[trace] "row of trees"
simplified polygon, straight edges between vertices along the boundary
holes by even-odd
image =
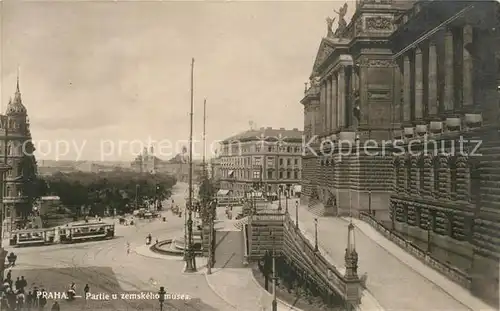
[[[141,173],[119,170],[108,172],[91,173],[83,172],[59,173],[39,179],[36,186],[36,196],[51,195],[55,195],[59,196],[62,204],[66,207],[70,209],[77,215],[83,206],[93,214],[102,215],[105,210],[115,210],[119,214],[135,209],[136,203],[141,206],[152,204],[158,200],[162,201],[170,197],[172,189],[176,182],[175,178],[169,175],[163,174],[157,174]]]

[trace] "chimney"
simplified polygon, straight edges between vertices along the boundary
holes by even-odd
[[[293,131],[298,131],[298,128],[293,128]]]
[[[280,130],[285,130],[285,128],[280,128]]]

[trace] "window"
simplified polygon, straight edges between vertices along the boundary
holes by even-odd
[[[258,143],[255,147],[256,152],[260,152],[261,150],[261,145],[259,144]]]
[[[267,178],[269,179],[273,179],[273,172],[272,171],[268,171],[268,175]]]
[[[425,182],[425,172],[424,161],[422,157],[419,162],[419,189],[422,194],[424,192]]]
[[[406,187],[407,185],[407,191],[411,191],[412,181],[412,164],[411,159],[409,159],[406,164],[406,174],[407,182]]]
[[[452,195],[455,195],[457,191],[457,168],[455,159],[450,159],[450,191]]]
[[[273,147],[272,146],[268,146],[268,152],[272,152],[273,151]]]
[[[274,157],[268,157],[267,160],[267,166],[271,167],[274,166]]]
[[[287,173],[287,179],[291,179],[291,173],[289,170]]]
[[[261,158],[259,157],[255,158],[254,159],[254,165],[262,165],[261,160]]]
[[[439,181],[440,175],[439,173],[440,169],[440,164],[439,157],[435,157],[433,163],[433,168],[434,186],[434,190],[437,195],[439,191],[439,185],[440,185]]]
[[[299,179],[298,175],[298,171],[295,171],[294,174],[294,179]]]
[[[291,147],[287,147],[286,150],[289,154],[291,151]]]
[[[282,179],[283,177],[283,172],[279,172],[279,178]]]
[[[279,160],[279,164],[282,165],[283,165],[283,160],[281,157]]]
[[[255,179],[259,179],[260,177],[260,171],[253,171],[253,178]]]
[[[295,159],[294,162],[295,165],[298,165],[298,159]]]
[[[291,159],[287,159],[287,165],[291,165]]]

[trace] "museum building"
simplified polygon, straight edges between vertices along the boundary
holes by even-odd
[[[311,147],[304,149],[301,200],[318,214],[358,216],[362,212],[368,213],[388,228],[406,237],[440,260],[468,276],[470,290],[498,306],[498,260],[500,252],[500,152],[498,132],[499,94],[499,3],[495,1],[417,1],[357,0],[355,13],[348,24],[345,20],[347,5],[343,6],[338,12],[338,29],[332,30],[333,19],[328,18],[326,35],[321,41],[310,79],[301,103],[304,107],[304,134]]]

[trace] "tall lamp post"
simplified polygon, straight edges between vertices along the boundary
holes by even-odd
[[[5,217],[5,207],[3,201],[4,194],[5,190],[5,184],[4,180],[5,178],[6,172],[12,168],[10,166],[4,163],[0,163],[0,202],[1,208],[0,213],[1,211],[0,224],[0,277],[3,281],[4,277],[5,263],[5,258],[7,255],[7,251],[5,251],[3,247],[4,231],[3,225]]]
[[[166,292],[163,286],[161,286],[159,292],[158,291],[159,296],[160,310],[161,311],[163,311],[163,305],[165,301]]]
[[[277,311],[277,307],[276,290],[276,276],[275,249],[275,237],[272,230],[270,230],[270,234],[272,242],[272,276],[273,294],[272,307],[272,311]]]
[[[287,215],[289,211],[288,210],[288,203],[290,190],[288,188],[287,191],[285,193],[285,212]]]
[[[136,184],[135,200],[135,206],[136,204],[135,208],[138,209],[139,207],[138,203],[139,199],[138,201],[139,186],[140,188],[139,184]]]
[[[282,191],[281,184],[279,184],[278,187],[278,211],[281,212],[282,208],[281,199]]]
[[[299,200],[296,200],[295,205],[295,212],[296,220],[295,225],[298,230],[299,227],[299,223],[298,210]]]
[[[194,250],[193,249],[193,222],[192,218],[193,202],[193,121],[194,99],[194,92],[193,87],[194,81],[194,57],[191,64],[191,82],[190,115],[190,131],[189,142],[190,146],[189,151],[189,187],[188,208],[187,231],[187,250],[185,258],[186,262],[185,272],[195,272],[197,271],[196,267]]]
[[[314,251],[317,252],[318,252],[319,248],[318,247],[318,218],[316,218],[314,219],[315,231],[315,244]]]

